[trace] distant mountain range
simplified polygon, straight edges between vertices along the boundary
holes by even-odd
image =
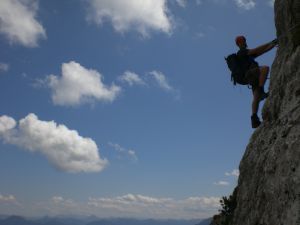
[[[64,217],[58,218],[46,217],[39,219],[29,219],[19,216],[10,216],[6,217],[0,217],[0,225],[210,225],[211,218],[203,220],[199,223],[199,220],[176,220],[171,219],[167,220],[145,219],[138,219],[120,218],[116,218],[102,219],[93,217],[89,218],[76,219]]]

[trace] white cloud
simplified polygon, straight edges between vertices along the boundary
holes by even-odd
[[[14,197],[16,196],[10,195],[5,196],[1,194],[0,195],[0,203],[11,203],[16,204],[17,202],[16,198]]]
[[[77,202],[76,204],[74,200],[70,199],[64,199],[63,197],[59,196],[53,196],[51,200],[54,204],[62,206],[67,208],[79,206],[78,205]]]
[[[190,207],[197,208],[218,208],[220,205],[220,198],[218,197],[190,197],[183,201],[184,203]]]
[[[237,6],[242,9],[246,10],[250,10],[254,8],[256,5],[255,1],[253,0],[234,0]]]
[[[46,157],[53,166],[62,171],[75,173],[80,172],[97,172],[103,170],[108,163],[107,159],[101,159],[99,154],[97,145],[92,139],[81,137],[77,131],[68,129],[66,126],[57,124],[53,121],[40,121],[35,114],[30,114],[19,121],[18,127],[13,118],[5,116],[0,117],[0,138],[2,138],[5,143],[17,145],[21,148],[30,152],[36,152],[41,154]]]
[[[182,7],[184,8],[185,6],[186,8],[187,0],[176,0],[177,4]]]
[[[36,13],[38,9],[38,2],[35,0],[0,0],[0,33],[4,35],[8,39],[10,43],[15,43],[20,44],[27,47],[36,47],[38,44],[38,40],[42,38],[46,38],[46,33],[43,27],[36,19]]]
[[[64,201],[63,197],[59,196],[54,196],[53,195],[52,200],[54,203],[59,203]]]
[[[152,76],[159,86],[163,89],[167,91],[171,91],[175,89],[169,84],[169,83],[166,77],[162,72],[158,71],[153,71],[148,74],[151,76]]]
[[[16,126],[16,121],[12,118],[4,115],[0,117],[0,135],[3,134],[4,134],[8,131],[12,129]]]
[[[170,198],[158,198],[141,195],[127,194],[127,195],[111,198],[90,198],[88,204],[93,207],[99,211],[107,210],[105,211],[115,212],[115,214],[120,215],[145,217],[160,218],[172,218],[176,219],[181,218],[206,218],[212,216],[216,212],[219,207],[219,197],[192,197],[185,199],[181,200],[177,200]]]
[[[1,63],[0,61],[0,72],[7,72],[9,68],[9,65],[5,63]]]
[[[167,5],[167,0],[142,0],[144,1],[138,0],[93,0],[89,1],[90,7],[89,13],[87,17],[89,21],[92,21],[99,25],[103,24],[106,21],[110,21],[117,32],[124,32],[130,30],[136,30],[144,36],[148,36],[150,30],[154,30],[169,33],[172,31],[172,25],[171,18],[168,12]]]
[[[232,176],[239,177],[239,170],[237,169],[235,169],[231,172],[226,172],[225,175],[228,176]]]
[[[175,100],[180,100],[181,97],[180,92],[177,88],[176,90],[173,86],[171,86],[167,79],[166,75],[159,71],[155,71],[155,70],[147,74],[151,77],[150,78],[154,79],[155,83],[163,90],[167,92],[173,94],[171,95],[175,96]]]
[[[139,75],[135,73],[130,71],[125,71],[127,72],[123,72],[125,73],[119,77],[119,80],[127,83],[131,86],[135,84],[138,85],[145,85],[145,81],[141,78],[140,77]]]
[[[146,218],[165,219],[183,219],[208,218],[214,215],[220,208],[219,197],[190,197],[182,199],[175,199],[167,197],[156,197],[138,194],[130,194],[120,195],[122,196],[104,197],[91,197],[86,200],[80,201],[64,197],[60,195],[56,195],[48,200],[41,202],[36,202],[32,204],[26,204],[26,207],[20,207],[16,214],[32,216],[48,215],[52,216],[63,215],[78,215],[85,216],[94,215],[101,218],[116,217]]]
[[[109,142],[108,145],[118,152],[119,153],[119,157],[122,158],[124,155],[136,161],[138,160],[138,158],[135,151],[131,149],[127,149],[123,147],[116,143]]]
[[[214,185],[221,186],[229,186],[230,185],[229,182],[225,181],[217,181],[219,182],[214,182]]]
[[[151,205],[155,205],[159,206],[159,204],[163,204],[172,201],[172,199],[166,198],[156,198],[140,195],[127,194],[127,195],[120,196],[112,198],[90,198],[88,204],[96,207],[113,208],[117,208],[121,211],[125,210],[126,211],[136,211],[136,207],[148,207]]]
[[[49,75],[47,81],[48,85],[52,90],[52,97],[53,103],[57,105],[72,106],[79,105],[91,100],[106,101],[112,102],[117,97],[121,90],[120,87],[113,84],[109,87],[105,85],[102,81],[102,75],[95,70],[85,68],[78,63],[71,61],[72,62],[62,64],[62,76]]]
[[[130,149],[129,151],[128,149],[128,154],[132,159],[137,160],[138,160],[137,156],[135,151]]]

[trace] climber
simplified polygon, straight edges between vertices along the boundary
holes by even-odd
[[[263,100],[268,97],[268,93],[264,92],[264,87],[269,71],[269,66],[260,66],[254,59],[259,56],[271,50],[278,44],[278,40],[276,39],[270,42],[257,47],[253,49],[248,49],[246,38],[243,36],[239,36],[235,38],[236,45],[240,48],[237,54],[240,59],[242,63],[244,68],[246,68],[245,79],[247,83],[251,85],[253,95],[251,120],[252,128],[256,128],[262,123],[257,115],[259,107],[259,102]]]

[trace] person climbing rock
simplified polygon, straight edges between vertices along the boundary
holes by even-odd
[[[257,128],[261,123],[261,122],[257,114],[259,107],[259,103],[263,100],[268,97],[268,93],[264,92],[264,87],[269,71],[269,66],[264,65],[260,66],[255,60],[255,58],[269,51],[275,47],[278,43],[277,39],[270,42],[257,47],[253,49],[248,49],[246,38],[243,36],[237,36],[235,40],[236,44],[239,48],[239,51],[237,52],[237,56],[245,71],[244,78],[247,84],[251,85],[253,95],[251,120],[252,128]]]

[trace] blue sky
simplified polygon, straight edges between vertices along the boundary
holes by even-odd
[[[250,48],[274,39],[275,35],[273,1],[235,0],[134,0],[48,1],[26,0],[1,0],[0,5],[0,109],[0,181],[0,214],[18,214],[28,216],[59,215],[94,215],[102,217],[118,216],[146,218],[206,218],[217,212],[220,197],[231,193],[237,182],[238,166],[251,134],[250,115],[251,92],[245,87],[234,87],[230,81],[230,75],[223,57],[237,50],[234,41],[235,36],[242,34],[246,36]],[[260,64],[271,65],[275,54],[274,50],[258,59]]]

